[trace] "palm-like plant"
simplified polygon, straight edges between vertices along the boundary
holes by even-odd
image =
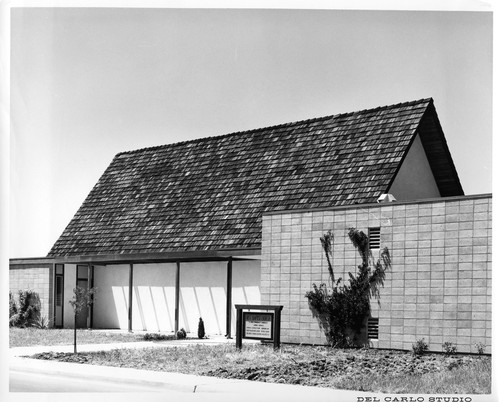
[[[313,314],[319,321],[331,346],[341,347],[352,346],[370,314],[370,298],[375,297],[379,303],[380,298],[379,287],[384,285],[385,273],[391,264],[390,254],[387,248],[383,249],[376,262],[370,250],[368,237],[365,233],[354,228],[350,228],[347,235],[363,260],[357,269],[357,275],[350,273],[347,283],[341,284],[342,278],[335,278],[333,266],[333,246],[334,236],[330,230],[324,235],[320,239],[327,260],[329,275],[329,288],[324,282],[319,285],[313,284],[313,290],[306,293],[306,297]]]

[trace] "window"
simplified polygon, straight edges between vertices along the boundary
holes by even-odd
[[[80,280],[88,280],[88,266],[86,265],[77,265],[77,279]]]
[[[378,339],[379,333],[379,319],[377,318],[369,318],[368,321],[368,339]]]
[[[61,275],[56,275],[55,280],[56,278],[56,284],[55,288],[56,292],[55,299],[55,304],[58,308],[62,306],[63,294],[63,276]]]
[[[373,227],[368,229],[369,247],[371,249],[380,249],[380,227]]]

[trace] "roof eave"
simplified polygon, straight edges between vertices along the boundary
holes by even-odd
[[[454,163],[442,128],[435,108],[432,99],[424,114],[417,130],[421,140],[424,149],[439,190],[442,197],[459,196],[465,195]]]
[[[52,256],[55,263],[77,264],[81,263],[100,264],[106,265],[111,264],[152,263],[168,262],[209,261],[218,261],[227,260],[228,258],[241,259],[258,256],[261,254],[261,248],[241,248],[239,249],[198,250],[190,251],[171,251],[159,253],[111,254],[78,255],[62,256]]]

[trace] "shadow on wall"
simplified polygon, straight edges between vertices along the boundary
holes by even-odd
[[[174,331],[175,323],[175,287],[171,286],[134,286],[133,299],[133,329],[168,332]]]
[[[202,263],[181,263],[179,314],[179,328],[184,328],[187,332],[196,333],[200,316],[204,320],[206,334],[226,334],[226,300],[227,262],[204,262]],[[172,332],[175,328],[175,284],[176,264],[140,264],[134,265],[133,281],[134,281],[132,308],[133,325],[131,329],[138,330]],[[100,289],[94,307],[94,328],[128,328],[128,279],[129,265],[116,266],[95,267],[95,285]],[[260,304],[260,261],[233,262],[233,299],[232,326],[234,335],[235,321],[234,304]]]
[[[93,324],[94,328],[120,329],[128,329],[128,266],[94,266],[94,284],[98,289],[94,303],[93,312]]]
[[[206,333],[211,334],[225,334],[226,312],[226,296],[227,262],[201,262],[199,263],[186,263],[181,265],[180,292],[180,309],[179,326],[184,328],[187,332],[196,333],[200,316],[204,320]]]

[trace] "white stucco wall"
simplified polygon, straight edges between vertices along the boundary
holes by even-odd
[[[109,265],[107,266],[94,266],[94,285],[98,290],[95,298],[93,310],[93,324],[94,328],[118,329],[128,329],[128,297],[129,265]]]
[[[261,265],[260,260],[246,261],[233,261],[233,279],[232,302],[233,307],[232,312],[232,318],[231,322],[232,326],[232,336],[235,337],[236,327],[236,311],[234,307],[235,304],[260,304],[261,302],[260,284],[261,272]]]
[[[394,195],[396,199],[401,201],[406,200],[412,200],[428,198],[435,198],[440,196],[439,190],[437,186],[428,161],[419,135],[417,135],[389,191],[390,194]]]
[[[167,332],[174,331],[175,325],[175,286],[176,264],[140,264],[134,265],[133,272],[133,281],[134,287],[132,308],[132,330],[145,330],[154,332],[158,331]]]
[[[206,333],[213,334],[225,334],[226,324],[226,292],[227,270],[227,262],[202,262],[198,263],[181,263],[180,290],[180,305],[179,326],[195,335],[197,334],[199,318],[203,318]]]
[[[196,337],[200,316],[204,321],[206,334],[226,334],[227,261],[213,262],[181,263],[180,276],[179,328],[183,328]],[[175,327],[175,285],[176,263],[162,263],[160,264],[134,264],[133,276],[132,329],[137,330],[171,332]],[[106,266],[94,266],[94,286],[99,289],[94,305],[93,328],[128,328],[128,297],[129,265],[110,265]],[[234,304],[260,304],[260,259],[250,261],[233,261],[232,320],[232,335],[235,331],[235,317]],[[75,279],[73,266],[72,284]]]
[[[74,312],[69,302],[74,296],[73,290],[76,286],[76,264],[65,264],[64,269],[64,290],[63,313],[63,328],[74,328]]]

